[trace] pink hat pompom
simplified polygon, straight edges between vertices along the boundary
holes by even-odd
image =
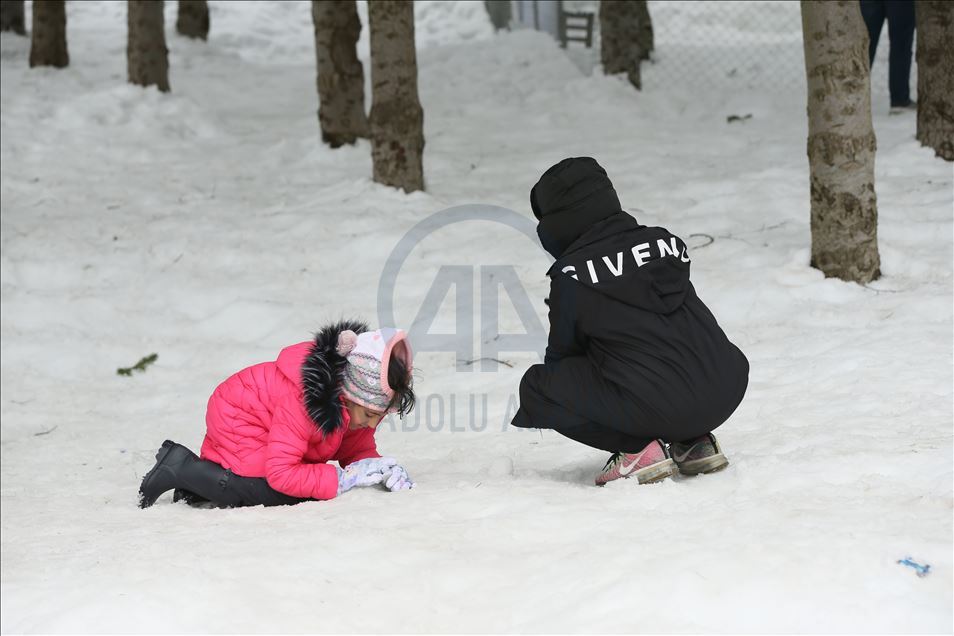
[[[351,330],[345,330],[339,333],[336,350],[338,354],[343,357],[347,357],[355,347],[357,343],[357,334]]]

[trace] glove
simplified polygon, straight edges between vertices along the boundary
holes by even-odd
[[[355,487],[364,487],[382,483],[390,473],[393,466],[397,464],[397,460],[390,458],[368,458],[350,464],[346,469],[336,468],[338,475],[338,487],[337,494],[339,495]]]
[[[385,486],[389,491],[393,492],[401,490],[408,490],[414,487],[415,483],[411,480],[406,471],[401,465],[396,465],[391,468],[391,471],[385,482]]]

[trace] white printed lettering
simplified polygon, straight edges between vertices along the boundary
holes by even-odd
[[[622,275],[623,259],[623,252],[618,252],[616,256],[616,266],[614,267],[609,258],[610,257],[604,256],[603,259],[604,262],[614,276],[618,277]]]
[[[678,248],[675,237],[670,239],[671,246],[663,239],[657,239],[657,245],[660,253],[660,257],[666,256],[667,254],[675,257],[678,253]]]
[[[594,265],[592,260],[587,260],[587,265],[591,278],[593,284],[597,284],[599,281],[595,271]]]
[[[651,255],[649,251],[649,243],[642,243],[632,248],[632,253],[638,267],[642,267],[645,263],[645,262]]]

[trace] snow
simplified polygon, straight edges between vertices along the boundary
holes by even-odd
[[[192,42],[174,35],[174,3],[166,3],[172,94],[126,86],[124,3],[68,3],[69,69],[27,69],[28,40],[5,33],[0,40],[0,145],[2,218],[0,351],[2,632],[232,632],[633,631],[948,632],[952,631],[952,295],[952,169],[914,141],[914,113],[888,116],[886,100],[875,100],[880,248],[884,277],[865,287],[830,279],[808,266],[810,236],[804,81],[797,75],[767,91],[748,79],[701,89],[677,77],[664,52],[645,71],[645,92],[594,71],[593,52],[562,52],[547,35],[526,31],[493,35],[478,3],[417,3],[420,92],[425,115],[427,193],[406,194],[372,183],[369,143],[332,151],[319,143],[311,25],[307,2],[213,3],[209,43]],[[457,363],[454,353],[423,352],[417,357],[419,408],[408,420],[382,424],[378,448],[399,458],[419,485],[411,492],[354,491],[332,501],[275,509],[197,510],[162,499],[147,511],[136,508],[136,489],[163,438],[199,448],[207,395],[225,376],[306,338],[325,321],[355,314],[377,323],[379,280],[391,250],[416,223],[446,208],[476,203],[528,213],[527,192],[543,170],[565,156],[597,156],[617,185],[623,204],[645,223],[665,225],[689,241],[696,288],[753,365],[747,398],[718,434],[732,465],[722,473],[641,487],[628,482],[591,485],[606,456],[551,433],[508,429],[522,370],[537,359],[533,352],[500,352],[509,364],[491,373]],[[409,326],[441,265],[513,266],[543,325],[549,260],[526,235],[498,224],[471,220],[445,227],[424,238],[404,262],[394,290],[398,326]],[[797,18],[781,24],[774,4],[761,4],[770,37],[799,53]],[[703,3],[653,6],[660,14],[717,16]],[[503,295],[499,331],[519,334],[524,326]],[[114,372],[155,351],[159,361],[129,379]],[[432,331],[454,331],[454,303],[446,298]],[[909,556],[933,569],[925,579],[895,561]],[[751,33],[753,25],[727,11],[727,29]],[[760,40],[739,41],[735,55],[756,55]],[[729,125],[727,115],[747,113],[753,118]],[[720,65],[716,52],[697,63]]]

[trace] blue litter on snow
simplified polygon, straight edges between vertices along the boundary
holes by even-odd
[[[906,559],[898,560],[897,563],[913,568],[916,572],[917,576],[922,578],[929,574],[931,565],[927,564],[923,565],[916,562],[910,557],[904,558]]]

